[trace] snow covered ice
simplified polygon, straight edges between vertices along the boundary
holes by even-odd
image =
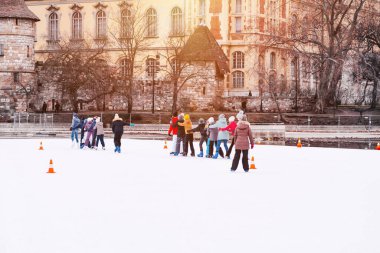
[[[244,173],[240,164],[237,172],[230,173],[231,160],[184,157],[170,157],[167,150],[163,150],[164,142],[122,139],[122,154],[114,154],[112,140],[106,140],[106,151],[71,149],[71,140],[53,139],[43,140],[45,151],[38,151],[39,139],[21,140],[0,140],[0,253],[146,253],[211,253],[215,252],[260,253],[371,253],[380,252],[380,155],[379,151],[288,147],[276,146],[257,146],[249,152],[255,155],[256,170]],[[56,174],[47,174],[50,159],[53,159]]]

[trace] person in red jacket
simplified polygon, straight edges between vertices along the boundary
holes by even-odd
[[[176,112],[175,111],[172,115],[171,121],[170,122],[170,126],[168,131],[168,135],[171,136],[173,136],[172,142],[171,155],[175,153],[176,151],[177,134],[178,130],[177,124],[176,124],[178,120],[178,116],[177,118],[178,113]]]

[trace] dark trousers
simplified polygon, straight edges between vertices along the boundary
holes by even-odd
[[[193,143],[193,134],[186,134],[185,139],[185,143],[184,154],[187,154],[188,153],[188,149],[190,145],[191,152],[191,155],[194,155],[195,153]]]
[[[82,144],[83,143],[84,133],[85,133],[84,128],[81,128],[81,138],[80,143]]]
[[[104,139],[104,135],[97,135],[96,144],[96,146],[97,148],[100,140],[102,147],[105,147]]]
[[[95,146],[97,137],[97,129],[94,130],[92,141],[91,144],[92,147]]]
[[[231,171],[235,171],[237,169],[241,154],[242,152],[243,154],[242,163],[244,171],[248,172],[249,171],[248,158],[248,151],[250,150],[240,150],[236,149],[235,151],[235,155],[232,164]]]
[[[214,149],[213,151],[214,144],[216,149],[217,147],[217,141],[210,141],[209,148],[209,155],[212,156],[213,156],[213,155]],[[219,148],[219,155],[222,157],[224,157],[224,154],[221,148]]]
[[[174,152],[179,153],[180,151],[180,147],[181,141],[183,146],[183,151],[184,153],[186,149],[185,144],[185,137],[183,136],[177,136],[176,149],[176,151]]]
[[[228,150],[226,154],[226,156],[228,156],[229,157],[231,153],[235,143],[234,139],[233,137],[232,141],[231,145],[230,145]]]
[[[203,152],[203,144],[205,141],[207,146],[207,141],[208,137],[206,136],[201,136],[199,144],[200,151]]]
[[[121,145],[121,141],[122,133],[115,133],[114,137],[114,141],[115,147],[120,147]]]

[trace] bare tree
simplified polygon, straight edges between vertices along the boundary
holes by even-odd
[[[178,108],[178,97],[180,93],[182,88],[191,80],[197,78],[202,78],[202,75],[200,73],[199,68],[191,64],[192,63],[181,58],[181,52],[186,42],[184,37],[169,37],[165,44],[166,49],[164,54],[162,56],[169,66],[162,71],[166,74],[166,78],[170,80],[172,87],[173,98],[172,105],[172,113],[176,112]]]
[[[137,57],[140,52],[151,44],[150,40],[146,38],[148,30],[152,28],[153,25],[155,25],[155,21],[147,18],[145,14],[141,10],[139,2],[131,3],[124,1],[120,6],[120,12],[112,22],[109,32],[113,42],[122,55],[123,66],[119,70],[122,81],[121,87],[118,87],[118,92],[125,96],[128,101],[128,113],[131,113],[133,108],[133,92],[135,88],[136,78]]]
[[[338,90],[342,75],[344,62],[347,60],[347,55],[355,46],[355,35],[364,10],[368,10],[369,6],[366,5],[367,0],[306,0],[299,4],[300,13],[308,13],[302,21],[296,16],[292,16],[292,22],[289,28],[289,35],[275,36],[271,37],[267,44],[271,46],[281,46],[290,49],[295,55],[310,59],[314,65],[318,67],[317,71],[319,76],[319,81],[317,85],[317,99],[315,107],[315,111],[324,113],[326,106],[335,105]]]
[[[103,45],[98,44],[94,47],[85,41],[78,43],[62,42],[59,49],[49,53],[43,67],[43,73],[44,81],[50,85],[55,85],[64,97],[66,95],[74,111],[78,111],[78,105],[79,99],[85,103],[89,103],[114,92],[114,88],[115,70],[107,63]]]

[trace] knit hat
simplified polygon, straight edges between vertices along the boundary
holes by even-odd
[[[230,116],[228,120],[230,124],[231,123],[234,121],[235,121],[235,117],[234,116]]]
[[[184,118],[184,115],[182,113],[178,115],[178,119],[181,120],[185,119]]]
[[[201,117],[198,121],[199,124],[205,124],[205,120],[202,118]]]
[[[115,114],[113,121],[117,121],[118,120],[122,121],[122,117],[121,119],[118,114]]]
[[[88,117],[87,120],[87,122],[90,122],[94,119],[92,117]]]
[[[247,116],[244,114],[243,113],[241,121],[247,121]]]
[[[213,124],[215,121],[213,117],[210,117],[208,120],[209,125],[210,124]]]
[[[190,115],[189,114],[185,114],[184,119],[186,120],[190,120]]]
[[[225,115],[224,114],[220,114],[218,118],[219,119],[225,118]]]
[[[242,118],[244,114],[244,112],[243,111],[239,111],[239,112],[236,116],[236,117],[238,120],[242,120]]]

